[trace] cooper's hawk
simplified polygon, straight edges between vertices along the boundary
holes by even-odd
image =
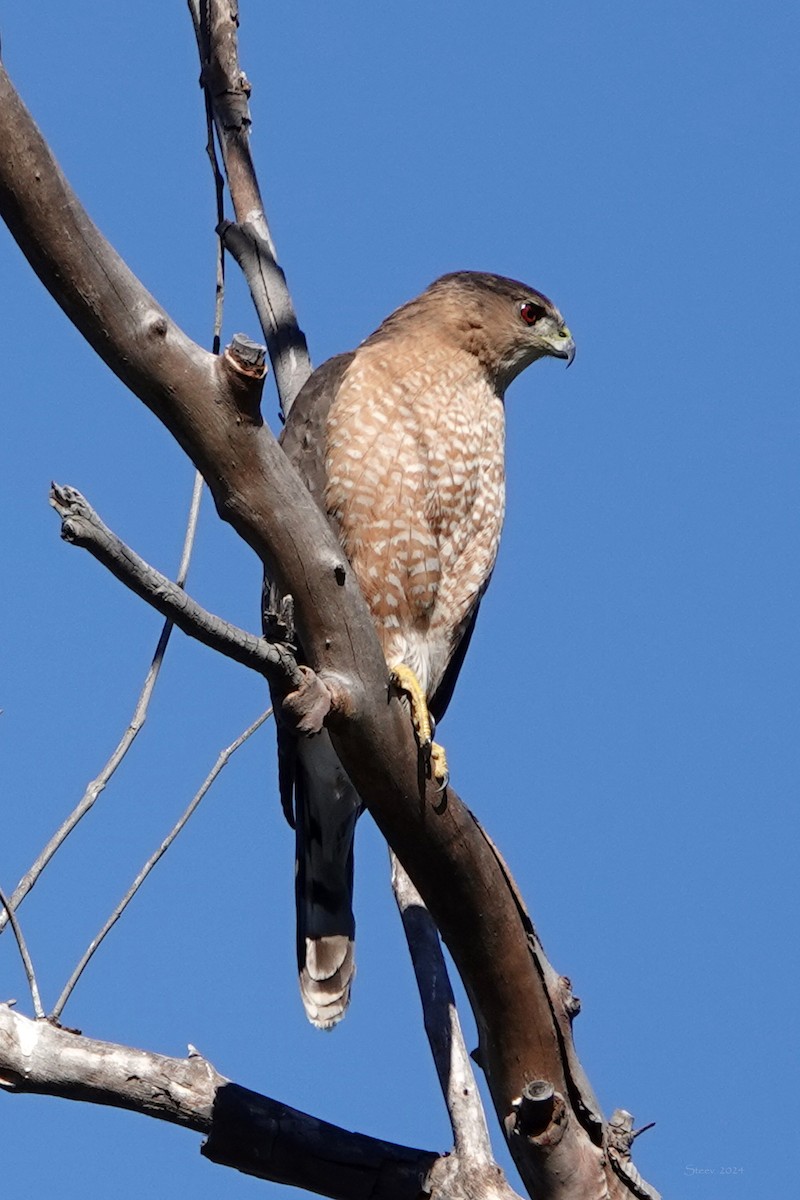
[[[491,274],[461,272],[442,277],[415,299],[395,311],[356,351],[331,359],[315,371],[292,407],[282,438],[283,447],[330,520],[353,567],[373,617],[388,667],[402,690],[413,690],[415,677],[435,719],[440,719],[449,701],[496,558],[504,513],[504,391],[517,374],[544,355],[572,361],[575,345],[558,310],[545,296],[521,283]],[[345,1012],[354,970],[352,896],[354,827],[362,805],[325,732],[300,740],[279,729],[281,795],[287,813],[293,809],[297,838],[297,940],[301,993],[309,1020],[329,1029]],[[434,752],[433,773],[444,776],[444,760]]]

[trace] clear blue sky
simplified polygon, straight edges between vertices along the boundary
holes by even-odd
[[[573,369],[546,362],[525,373],[509,392],[509,513],[501,556],[443,735],[457,786],[509,859],[555,967],[570,975],[583,1004],[576,1045],[607,1114],[617,1105],[658,1126],[636,1143],[639,1169],[665,1196],[710,1199],[786,1194],[796,1149],[798,736],[798,324],[797,9],[780,2],[656,3],[340,5],[242,0],[242,61],[253,84],[254,146],[273,230],[315,361],[357,344],[388,311],[445,271],[468,267],[519,276],[555,298],[579,342]],[[293,966],[292,841],[277,804],[270,728],[235,760],[79,985],[64,1018],[91,1035],[180,1055],[191,1041],[232,1079],[353,1129],[444,1150],[449,1142],[378,836],[362,821],[357,856],[358,976],[351,1013],[331,1036],[304,1021]],[[10,889],[105,759],[127,722],[161,622],[84,554],[62,544],[46,496],[51,477],[78,487],[137,550],[165,571],[177,564],[192,470],[166,434],[82,343],[0,231],[4,360],[2,663],[3,887]],[[35,0],[0,7],[4,60],[81,198],[133,269],[194,338],[209,344],[213,302],[214,213],[193,39],[184,4]],[[19,912],[50,1004],[80,952],[225,746],[267,703],[253,675],[176,636],[147,726],[121,773]],[[266,1195],[268,1186],[201,1161],[196,1136],[140,1117],[47,1099],[0,1096],[0,1167],[6,1196],[167,1197],[179,1186],[198,1200]],[[205,504],[189,587],[206,606],[254,630],[258,625],[259,565]],[[0,939],[0,993],[29,1008],[13,944]],[[233,266],[224,332],[258,330]]]

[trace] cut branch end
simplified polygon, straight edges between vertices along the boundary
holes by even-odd
[[[505,1119],[505,1125],[508,1137],[520,1136],[532,1142],[552,1145],[561,1138],[566,1117],[566,1107],[563,1099],[550,1082],[545,1080],[536,1080],[527,1084],[521,1095],[513,1102],[512,1110]]]

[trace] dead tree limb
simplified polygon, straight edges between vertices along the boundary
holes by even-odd
[[[283,270],[280,266],[269,228],[249,144],[251,120],[249,110],[250,85],[238,61],[238,4],[227,0],[189,0],[201,64],[201,79],[218,138],[237,223],[221,222],[218,231],[227,250],[232,254],[245,275],[267,344],[283,413],[287,414],[311,370],[307,344],[299,324]]]
[[[62,520],[61,537],[69,543],[84,548],[132,591],[184,632],[209,647],[268,678],[283,693],[304,687],[306,678],[288,647],[243,630],[204,609],[179,586],[145,562],[107,527],[82,494],[73,488],[52,483],[49,500]]]
[[[324,518],[263,423],[259,411],[260,381],[225,359],[216,359],[187,338],[143,287],[87,217],[3,70],[0,77],[0,212],[37,274],[84,336],[127,386],[158,416],[203,473],[219,511],[264,562],[283,593],[293,596],[296,622],[312,668],[330,690],[331,706],[326,722],[342,762],[386,838],[418,888],[452,954],[469,995],[479,1034],[479,1054],[507,1140],[527,1188],[541,1200],[569,1200],[634,1194],[609,1165],[604,1148],[604,1124],[576,1072],[569,1021],[560,1022],[514,890],[500,860],[454,792],[439,795],[434,784],[423,789],[414,735],[402,705],[388,693],[386,667],[370,618],[352,571]],[[519,1119],[527,1087],[538,1080],[553,1090],[553,1103],[533,1127]]]
[[[359,1200],[367,1194],[378,1200],[417,1200],[424,1191],[426,1179],[443,1156],[382,1141],[339,1128],[230,1082],[193,1048],[185,1060],[87,1038],[42,1020],[34,1021],[15,1012],[8,1004],[0,1004],[0,1087],[10,1092],[41,1094],[116,1107],[163,1120],[207,1136],[203,1152],[209,1159],[258,1177],[299,1187],[342,1200]]]
[[[223,1076],[192,1046],[185,1060],[91,1039],[43,1020],[34,1021],[15,1012],[9,1004],[0,1004],[0,1088],[10,1092],[39,1094],[120,1108],[172,1123],[206,1136],[200,1152],[212,1161],[262,1179],[289,1185],[341,1200],[421,1200],[520,1200],[498,1169],[479,1178],[469,1164],[465,1170],[456,1155],[416,1149],[345,1130],[238,1085]]]
[[[470,1158],[480,1167],[494,1163],[484,1112],[459,1020],[437,929],[418,892],[396,856],[390,852],[393,889],[408,943],[423,1010],[424,1025],[451,1123],[456,1153],[463,1159]]]

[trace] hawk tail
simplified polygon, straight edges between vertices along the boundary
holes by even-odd
[[[361,809],[360,800],[337,757],[326,732],[298,742],[295,779],[297,949],[300,991],[308,1018],[317,1028],[330,1029],[343,1017],[348,1004],[355,967],[354,952],[355,924],[352,907],[353,883],[353,844],[356,820]]]

